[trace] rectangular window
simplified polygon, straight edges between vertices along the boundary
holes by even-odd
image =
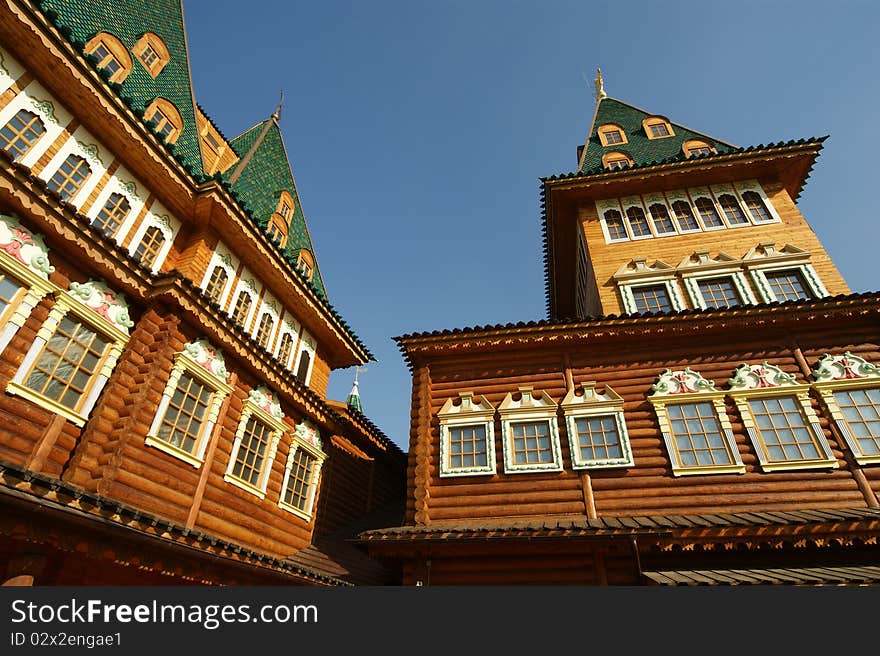
[[[554,461],[548,422],[543,421],[531,422],[511,423],[510,430],[512,451],[514,463],[518,465],[551,463]]]
[[[284,503],[304,512],[309,512],[309,493],[312,482],[314,466],[316,459],[303,449],[299,447],[293,455],[293,461],[290,470],[285,491],[282,498]]]
[[[765,276],[776,300],[780,302],[792,300],[809,300],[813,298],[813,294],[809,289],[800,270],[796,269],[789,269],[787,270],[771,271],[765,272]]]
[[[758,435],[764,446],[769,463],[795,461],[816,460],[824,457],[817,444],[816,440],[806,422],[794,396],[762,399],[749,399],[748,404],[753,416]]]
[[[195,456],[202,427],[204,423],[211,400],[212,390],[188,374],[182,373],[157,432],[158,438]]]
[[[583,417],[575,419],[575,424],[580,457],[581,461],[614,459],[623,457],[616,419],[613,415],[604,415],[606,416]]]
[[[25,110],[20,110],[0,131],[0,143],[3,149],[11,154],[16,161],[22,158],[33,146],[46,131],[41,120],[34,114]]]
[[[667,410],[673,442],[681,467],[710,467],[716,465],[729,465],[734,463],[727,442],[722,433],[716,413],[711,403],[707,402],[689,404],[669,405]]]
[[[608,145],[623,143],[623,139],[621,133],[616,130],[602,132],[606,143]]]
[[[649,126],[653,137],[662,137],[669,136],[670,132],[665,124],[660,123],[658,124],[653,124]]]
[[[269,440],[272,432],[270,428],[254,417],[249,417],[246,423],[231,473],[235,477],[258,488]]]
[[[58,193],[63,200],[67,200],[73,197],[76,193],[83,185],[85,181],[91,173],[89,166],[83,158],[71,154],[65,160],[46,185],[52,191]]]
[[[486,429],[484,423],[479,425],[453,426],[448,428],[449,451],[449,469],[453,470],[462,468],[483,467],[487,465],[487,452]]]
[[[158,56],[154,50],[150,45],[146,45],[144,49],[140,55],[142,61],[148,69],[158,60]]]
[[[728,277],[718,278],[706,279],[697,281],[700,292],[705,303],[708,308],[727,308],[742,305],[742,301],[732,278]]]
[[[111,342],[75,318],[65,316],[61,320],[54,333],[44,346],[26,380],[24,386],[42,396],[58,403],[71,410],[77,411],[93,377],[97,372]]]
[[[880,456],[880,388],[865,389],[838,391],[834,391],[834,397],[844,417],[846,424],[862,455],[867,456]]]
[[[1,270],[0,271],[0,318],[5,318],[6,312],[12,305],[17,295],[24,287],[16,280]]]
[[[635,287],[631,290],[635,306],[637,312],[668,312],[672,309],[667,289],[664,284]]]

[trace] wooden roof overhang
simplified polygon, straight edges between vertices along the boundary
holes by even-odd
[[[736,152],[599,173],[543,177],[541,192],[547,313],[550,318],[575,317],[576,243],[576,225],[578,209],[601,199],[620,197],[648,192],[669,191],[694,186],[701,186],[747,179],[779,180],[794,200],[798,197],[822,148],[825,137],[741,150]]]
[[[115,93],[90,65],[42,14],[28,2],[20,0],[3,0],[0,10],[0,41],[64,106],[77,108],[76,117],[88,131],[109,148],[125,167],[133,173],[165,207],[192,229],[210,226],[227,242],[235,244],[247,266],[272,290],[273,295],[301,311],[298,318],[321,344],[323,354],[332,368],[353,366],[374,359],[370,353],[296,272],[227,191],[215,181],[199,182],[174,158],[169,149]]]
[[[736,513],[585,518],[577,519],[548,517],[531,520],[494,520],[444,521],[374,530],[361,533],[357,538],[372,554],[401,556],[422,553],[428,548],[454,549],[461,545],[477,542],[534,542],[540,540],[629,541],[642,551],[750,550],[854,545],[880,547],[880,508],[854,508],[821,510],[740,512]]]
[[[176,271],[154,274],[131,259],[119,245],[90,224],[87,218],[49,192],[44,182],[32,175],[28,168],[11,160],[0,150],[0,199],[9,210],[29,217],[37,231],[43,234],[50,249],[60,252],[73,263],[81,265],[92,274],[112,281],[115,290],[138,302],[140,308],[147,308],[158,303],[174,308],[175,313],[200,331],[229,357],[234,357],[235,366],[266,382],[286,401],[318,423],[323,430],[331,432],[357,431],[383,450],[393,453],[401,451],[396,445],[365,417],[358,417],[335,410],[321,397],[299,381],[256,343],[253,338],[231,322],[222,310],[188,279]]]
[[[700,336],[704,341],[708,334],[741,331],[789,330],[799,325],[809,325],[812,330],[824,325],[840,325],[841,321],[877,321],[880,316],[880,291],[831,297],[808,301],[791,301],[783,303],[767,303],[726,309],[686,310],[678,312],[604,316],[581,321],[547,320],[409,334],[394,338],[410,370],[414,370],[433,360],[479,353],[497,353],[538,347],[566,349],[577,346],[620,345],[636,341],[644,347],[650,337],[664,337],[657,348],[664,348],[670,338]]]
[[[14,540],[42,545],[56,550],[80,554],[129,566],[133,566],[201,584],[225,584],[231,579],[242,579],[249,582],[313,585],[348,586],[347,582],[286,559],[264,554],[210,534],[183,526],[44,474],[35,473],[0,460],[0,534]]]

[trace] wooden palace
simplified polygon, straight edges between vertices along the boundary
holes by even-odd
[[[395,572],[370,559],[348,539],[368,527],[387,526],[404,493],[406,455],[361,412],[356,390],[347,404],[326,397],[330,371],[364,364],[373,357],[328,299],[279,127],[281,109],[235,138],[225,137],[193,97],[181,1],[1,0],[0,5],[0,582],[10,585],[155,584],[380,584],[399,580]]]
[[[607,96],[599,73],[595,113],[575,173],[542,178],[544,253],[548,318],[540,321],[408,334],[396,339],[413,376],[406,518],[400,526],[362,532],[360,540],[373,556],[401,565],[404,585],[500,584],[705,585],[726,584],[868,584],[880,582],[880,293],[852,293],[795,203],[824,142],[813,138],[740,148]]]

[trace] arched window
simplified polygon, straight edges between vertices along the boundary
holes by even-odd
[[[73,197],[82,186],[92,171],[84,158],[71,154],[65,160],[46,185],[51,191],[55,192],[64,200],[68,200]]]
[[[267,227],[267,234],[282,247],[286,244],[287,236],[287,227],[282,220],[280,220],[278,215],[273,215]]]
[[[693,139],[685,142],[682,147],[684,154],[688,157],[709,155],[715,152],[714,148],[704,141]]]
[[[259,345],[265,349],[268,348],[269,341],[274,325],[274,321],[271,315],[267,312],[262,315],[256,336],[256,340]]]
[[[126,197],[118,193],[112,193],[98,214],[92,221],[92,225],[101,230],[106,235],[112,237],[117,231],[130,211],[130,204]]]
[[[213,270],[205,289],[205,292],[212,302],[219,304],[229,277],[228,274],[223,266],[217,265]]]
[[[12,155],[14,160],[18,161],[30,150],[45,132],[44,124],[37,115],[22,109],[0,130],[0,141],[4,150]]]
[[[747,191],[742,194],[743,200],[752,216],[756,222],[766,222],[773,221],[773,217],[769,213],[763,200],[759,194],[753,191]]]
[[[709,228],[718,227],[723,227],[723,222],[717,212],[714,204],[711,199],[704,197],[700,197],[695,202],[695,204],[705,227]]]
[[[675,229],[668,211],[665,205],[660,203],[650,205],[649,210],[654,222],[655,227],[658,233],[665,234],[674,233]]]
[[[658,116],[654,116],[645,119],[642,124],[646,135],[649,139],[657,139],[669,137],[675,134],[671,124],[665,118]]]
[[[84,53],[93,55],[97,59],[96,66],[108,72],[110,81],[120,83],[125,79],[132,69],[132,60],[128,52],[121,42],[114,36],[106,32],[101,32],[91,39],[84,48]]]
[[[152,77],[156,78],[170,60],[170,55],[168,49],[160,37],[154,33],[150,32],[144,34],[132,49],[132,52]]]
[[[626,213],[632,233],[634,237],[649,236],[652,234],[645,214],[641,207],[634,206],[627,209]]]
[[[604,217],[610,240],[627,239],[628,237],[623,219],[619,211],[612,209],[605,212]]]
[[[241,291],[238,297],[231,317],[233,322],[240,327],[244,328],[244,325],[250,310],[252,302],[251,296],[245,291]]]
[[[306,384],[311,357],[308,351],[302,349],[296,373],[296,377],[301,383]]]
[[[293,339],[290,333],[286,333],[281,337],[280,347],[278,355],[278,360],[287,368],[290,357],[293,344]]]
[[[699,230],[699,226],[690,205],[687,201],[680,200],[673,202],[672,207],[679,225],[679,229],[684,232],[690,231]]]
[[[599,127],[597,131],[600,141],[604,147],[628,143],[625,130],[620,125],[614,124],[606,124]]]
[[[749,223],[742,210],[736,198],[729,194],[724,194],[718,197],[719,203],[723,210],[729,224],[732,225],[740,225]]]
[[[612,151],[604,155],[602,159],[603,166],[607,169],[612,170],[622,169],[627,167],[632,166],[633,162],[631,158],[623,152],[617,151]]]
[[[182,119],[178,111],[173,104],[162,98],[155,98],[147,108],[144,114],[144,121],[168,143],[175,143],[181,132],[183,124]]]
[[[306,249],[301,249],[299,253],[296,267],[308,280],[312,279],[314,272],[314,261],[310,252]]]
[[[151,226],[146,231],[134,254],[134,258],[147,268],[152,268],[157,258],[159,253],[166,241],[161,229],[155,226]]]

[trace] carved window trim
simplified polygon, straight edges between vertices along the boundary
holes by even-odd
[[[71,291],[55,291],[55,303],[6,389],[8,393],[25,398],[67,419],[79,427],[84,426],[112,372],[129,338],[128,329],[133,324],[128,317],[128,307],[120,295],[116,294],[100,281],[92,280],[85,284],[71,283]],[[69,313],[108,341],[78,402],[71,408],[26,386],[26,382],[50,341],[57,331],[62,321]],[[112,299],[112,304],[106,301],[108,294]],[[111,310],[115,319],[108,318]]]
[[[841,355],[825,354],[818,362],[812,373],[814,381],[811,386],[819,395],[857,463],[861,465],[873,465],[880,464],[880,454],[865,454],[853,433],[835,395],[836,392],[844,392],[865,391],[873,389],[880,389],[880,367],[879,367],[848,351]],[[871,439],[877,439],[872,434]]]
[[[602,125],[597,128],[597,134],[603,147],[616,147],[628,143],[626,131],[622,126],[612,123],[608,123]],[[616,133],[615,138],[611,140],[611,135]]]
[[[514,401],[513,394],[509,392],[498,408],[501,420],[501,434],[503,445],[504,473],[509,474],[563,471],[563,465],[557,418],[557,405],[546,392],[535,393],[531,386],[522,386],[518,391],[521,398]],[[512,430],[514,426],[523,423],[547,424],[551,461],[543,463],[516,463],[514,457],[513,437]]]
[[[296,269],[305,276],[307,280],[311,281],[313,279],[315,271],[315,264],[314,257],[308,249],[302,248],[300,250],[297,258]]]
[[[733,184],[744,206],[754,225],[768,225],[774,223],[781,223],[782,220],[760,183],[756,180],[747,180],[745,181],[738,181]],[[757,194],[762,201],[765,209],[771,217],[771,221],[759,221],[749,208],[749,207],[743,195],[748,192],[752,192]]]
[[[742,261],[720,252],[714,259],[709,256],[709,250],[699,250],[684,258],[677,268],[677,272],[681,276],[683,284],[693,307],[701,309],[710,309],[698,284],[704,281],[723,278],[732,279],[734,287],[739,295],[743,305],[754,305],[757,301],[749,285],[742,267]],[[695,257],[696,262],[692,261]]]
[[[646,136],[649,140],[663,139],[675,136],[675,132],[670,122],[662,116],[652,116],[643,120],[642,123],[643,129]],[[658,135],[654,135],[652,128],[655,126],[664,126],[668,134]]]
[[[762,471],[766,472],[797,469],[838,468],[839,464],[833,454],[822,429],[818,417],[812,407],[809,396],[810,384],[796,384],[794,376],[783,371],[774,365],[765,362],[759,365],[749,365],[744,363],[737,368],[729,381],[728,395],[732,398],[737,407],[748,435],[758,458]],[[806,428],[820,457],[812,459],[788,460],[771,460],[766,442],[756,422],[749,402],[755,400],[776,399],[781,398],[794,398],[801,414]]]
[[[303,332],[300,336],[299,344],[297,345],[293,371],[296,378],[304,385],[308,386],[310,381],[315,362],[316,348],[314,341],[310,336]],[[300,368],[303,353],[307,353],[309,358],[309,364],[304,379],[300,380],[298,375]]]
[[[155,132],[164,141],[169,144],[175,143],[182,132],[183,126],[183,120],[177,108],[169,101],[157,96],[147,107],[143,115],[143,120],[149,129]]]
[[[2,138],[5,143],[1,148],[11,155],[14,161],[19,161],[27,156],[45,135],[47,131],[43,120],[38,113],[26,108],[21,108],[12,115],[4,125],[2,129],[4,133]],[[25,143],[26,147],[23,151],[21,144]],[[17,122],[16,126],[12,122]]]
[[[682,370],[673,371],[668,369],[661,374],[648,397],[653,406],[670,461],[673,476],[738,473],[745,473],[746,469],[738,450],[730,421],[727,415],[724,401],[725,391],[716,390],[714,382],[705,378],[697,372],[688,367]],[[712,407],[731,462],[723,465],[685,465],[681,460],[668,412],[668,406],[688,405],[706,403]]]
[[[584,382],[579,390],[574,388],[568,392],[560,405],[564,413],[573,469],[591,469],[629,467],[634,465],[633,455],[623,412],[623,400],[610,386],[606,386],[601,394],[595,390],[596,382]],[[578,435],[577,422],[580,418],[595,419],[604,417],[611,417],[616,427],[621,456],[616,458],[604,458],[596,459],[582,458]]]
[[[168,49],[163,40],[157,34],[150,32],[144,33],[132,49],[132,53],[137,60],[152,77],[156,78],[170,61],[170,54]],[[145,54],[149,47],[156,57],[151,61],[145,61]]]
[[[251,391],[242,412],[231,451],[227,468],[224,474],[224,480],[262,499],[265,498],[269,478],[271,474],[280,438],[288,427],[283,421],[283,415],[273,394],[262,387]],[[252,418],[270,431],[266,438],[267,442],[256,485],[238,476],[233,473],[248,423]]]
[[[496,474],[496,459],[494,425],[495,408],[483,395],[475,399],[472,392],[460,392],[458,400],[451,398],[447,399],[438,414],[440,439],[440,462],[439,473],[440,477],[480,476]],[[486,447],[486,464],[458,467],[453,467],[450,463],[451,450],[450,439],[450,429],[482,426],[484,431]]]
[[[602,164],[604,169],[611,171],[625,169],[633,166],[633,159],[626,153],[622,151],[611,151],[604,154],[602,158]]]
[[[321,449],[321,439],[317,429],[304,419],[296,428],[292,435],[278,502],[278,507],[294,514],[307,521],[311,520],[313,516],[320,482],[320,475],[326,455]],[[309,475],[309,486],[305,508],[300,508],[294,504],[288,503],[285,499],[290,483],[292,469],[295,462],[296,455],[299,451],[306,453],[312,459]]]
[[[203,339],[185,345],[183,350],[175,355],[174,364],[152,423],[145,438],[145,444],[158,449],[193,466],[197,470],[204,461],[204,454],[214,428],[220,420],[220,409],[225,398],[233,392],[233,388],[226,383],[227,375],[222,355]],[[186,450],[160,438],[158,433],[182,374],[187,374],[204,385],[212,391],[207,411],[192,452]]]
[[[97,68],[102,69],[106,67],[111,59],[118,65],[119,69],[112,73],[108,79],[112,82],[122,83],[132,70],[132,60],[126,48],[118,38],[108,32],[100,32],[86,43],[84,50],[85,54],[92,54],[98,57],[97,50],[102,46],[106,54],[96,62]]]

